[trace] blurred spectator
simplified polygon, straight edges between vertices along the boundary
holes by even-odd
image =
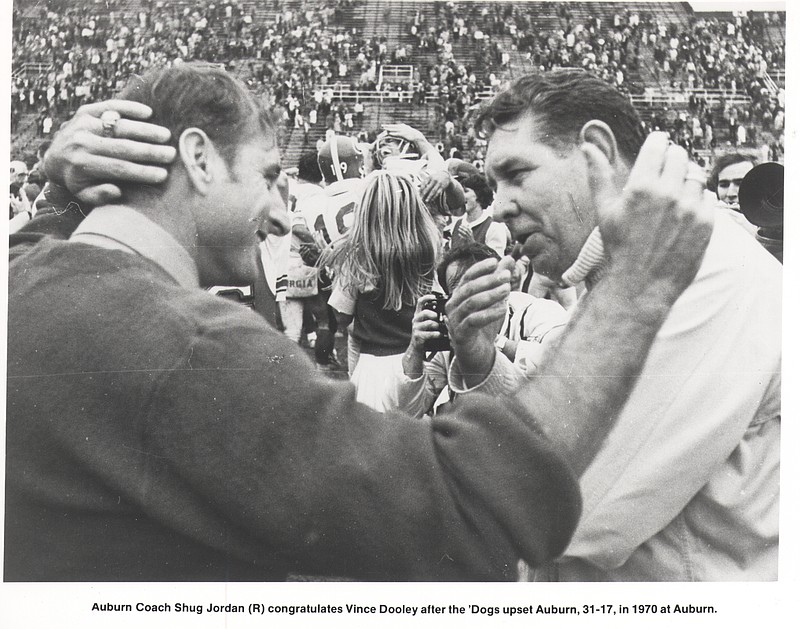
[[[740,212],[738,194],[743,177],[758,163],[754,156],[741,153],[727,153],[717,159],[712,168],[708,181],[708,188],[714,192],[719,200],[732,210]]]
[[[24,161],[18,160],[10,162],[10,190],[12,194],[17,194],[22,186],[26,182],[28,174],[28,168]]]
[[[472,175],[461,180],[461,184],[464,189],[466,214],[455,221],[452,228],[452,247],[456,248],[467,242],[474,242],[487,245],[501,257],[505,254],[509,244],[508,231],[505,225],[494,221],[489,209],[493,201],[493,192],[482,175]]]
[[[393,373],[384,390],[384,403],[387,409],[398,408],[416,417],[437,412],[455,399],[460,387],[456,384],[450,385],[450,368],[453,358],[451,351],[439,351],[426,360],[425,340],[439,338],[437,315],[428,306],[435,296],[428,294],[419,298],[414,314],[411,339],[402,361],[403,371]],[[565,310],[555,302],[539,298],[517,291],[511,291],[507,298],[507,312],[497,329],[496,360],[508,360],[523,372],[533,373],[541,360],[548,343],[557,335],[549,332],[566,324],[568,316]],[[457,288],[467,269],[481,260],[501,257],[488,246],[472,241],[468,241],[446,253],[437,270],[439,283],[450,295]]]

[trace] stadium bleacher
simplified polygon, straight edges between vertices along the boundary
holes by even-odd
[[[664,127],[702,157],[736,142],[736,127],[729,123],[731,116],[746,127],[747,145],[780,144],[785,78],[785,14],[759,12],[695,14],[687,2],[461,2],[362,0],[191,1],[127,0],[82,2],[17,0],[14,11],[12,93],[12,157],[26,157],[49,135],[42,130],[44,117],[51,117],[51,134],[81,103],[111,96],[129,74],[180,58],[220,62],[251,86],[283,119],[280,142],[286,167],[295,165],[300,154],[333,127],[342,133],[369,135],[386,122],[402,120],[418,126],[428,137],[442,142],[443,151],[458,149],[468,158],[480,157],[480,143],[468,129],[477,105],[506,82],[533,69],[572,66],[588,68],[628,92],[648,125]],[[702,103],[699,122],[713,127],[711,134],[692,133],[697,102]],[[357,101],[365,109],[358,125],[348,126]]]

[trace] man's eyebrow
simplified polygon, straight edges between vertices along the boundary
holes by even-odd
[[[495,180],[493,176],[489,174],[490,169],[494,173],[498,173],[502,174],[517,166],[520,161],[518,156],[512,154],[501,158],[495,162],[495,164],[490,168],[486,168],[487,177],[491,180]]]

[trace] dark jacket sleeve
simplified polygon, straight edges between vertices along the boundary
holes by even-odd
[[[478,580],[515,579],[518,557],[535,566],[558,555],[568,542],[580,512],[580,496],[574,476],[549,441],[536,429],[534,414],[514,401],[465,396],[450,413],[426,423],[398,414],[379,414],[356,402],[352,385],[319,377],[300,348],[252,316],[231,316],[228,308],[216,313],[206,312],[188,351],[161,380],[148,413],[145,449],[165,458],[176,477],[174,493],[194,515],[195,535],[203,536],[203,520],[223,515],[236,521],[238,536],[225,542],[227,551],[285,564],[293,571],[309,574],[332,574],[374,580]],[[176,511],[173,505],[158,517],[173,518]]]

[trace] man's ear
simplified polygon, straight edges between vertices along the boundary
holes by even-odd
[[[619,156],[616,138],[613,132],[605,122],[594,119],[584,124],[579,134],[580,144],[585,143],[590,143],[597,147],[605,156],[611,165],[615,166]]]
[[[182,132],[178,142],[178,155],[185,168],[188,179],[200,194],[206,194],[214,179],[216,162],[220,157],[209,137],[203,130],[191,126]]]

